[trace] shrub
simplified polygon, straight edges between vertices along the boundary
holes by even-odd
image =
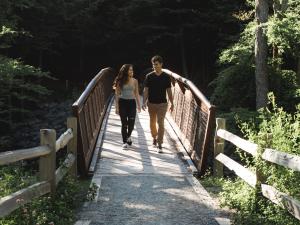
[[[297,106],[294,114],[285,112],[282,107],[276,106],[274,94],[269,93],[270,107],[259,111],[259,115],[256,121],[247,122],[237,121],[241,129],[247,139],[259,145],[260,149],[266,148],[266,147],[293,154],[300,155],[300,105]],[[235,219],[235,224],[262,224],[266,225],[285,224],[300,224],[300,222],[292,216],[284,209],[282,209],[263,197],[239,178],[235,180],[225,182],[221,195],[223,204],[238,210]],[[286,193],[296,199],[300,200],[300,193],[299,189],[300,181],[300,173],[296,172],[278,165],[272,164],[262,160],[259,157],[249,160],[249,156],[245,154],[240,154],[242,160],[246,163],[246,167],[250,168],[255,167],[260,169],[266,178],[265,183],[273,186],[280,191]],[[268,134],[273,134],[271,139],[266,138]]]
[[[33,201],[22,206],[4,218],[0,219],[0,225],[37,225],[35,224],[44,225],[54,224],[57,225],[66,225],[74,223],[74,213],[73,211],[83,199],[78,198],[81,190],[79,183],[69,176],[66,176],[59,184],[55,195],[51,199],[50,194],[42,196],[39,198],[33,199]],[[36,181],[36,177],[18,166],[7,166],[0,169],[0,177],[1,181],[0,186],[0,192],[2,197],[28,186]],[[19,199],[18,202],[22,203],[23,199]]]

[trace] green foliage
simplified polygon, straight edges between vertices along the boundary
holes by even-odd
[[[251,109],[255,108],[255,87],[254,68],[250,61],[244,61],[239,63],[228,67],[224,69],[220,72],[218,76],[211,84],[215,87],[213,95],[211,97],[211,101],[218,106],[220,110],[227,110],[231,108],[243,107]]]
[[[291,68],[290,64],[291,56],[296,60],[299,54],[300,41],[300,22],[299,18],[300,4],[296,1],[290,1],[286,10],[282,9],[271,16],[268,23],[264,25],[269,43],[269,52],[278,50],[278,56],[269,54],[269,65],[268,69],[269,85],[269,91],[272,91],[277,97],[277,103],[289,111],[293,111],[295,104],[299,102],[300,92],[299,86],[296,81],[296,77],[295,68]],[[255,100],[256,98],[255,79],[254,46],[256,22],[252,21],[246,25],[244,30],[241,34],[239,40],[231,46],[221,52],[219,59],[219,71],[218,76],[211,84],[214,88],[214,92],[211,99],[221,110],[229,110],[230,108],[243,107],[253,110],[255,109]],[[271,58],[275,56],[279,58]]]
[[[276,97],[276,101],[278,105],[283,107],[287,111],[291,112],[295,111],[295,105],[297,105],[300,101],[300,87],[297,83],[297,78],[296,74],[293,70],[277,69],[273,67],[269,67],[269,70],[271,75],[269,78],[269,88],[271,92],[273,92]]]
[[[35,177],[23,167],[22,167],[18,164],[14,164],[16,165],[6,166],[0,167],[0,197],[3,197],[19,190],[26,187],[31,185],[32,184],[36,181]]]
[[[249,61],[253,62],[254,58],[253,59],[254,53],[254,44],[255,38],[254,34],[255,30],[255,23],[253,22],[249,22],[246,26],[244,30],[240,35],[240,37],[238,41],[229,48],[226,49],[221,52],[219,59],[219,64],[228,64],[233,65],[241,63],[244,63],[244,61]]]
[[[299,1],[295,0],[289,0],[289,4],[287,8],[282,9],[278,12],[275,12],[275,14],[269,18],[267,32],[268,41],[271,46],[276,46],[280,54],[286,53],[290,54],[294,56],[299,56],[300,44],[300,17],[299,19],[300,6]]]
[[[33,200],[33,201],[22,206],[4,218],[0,219],[0,225],[19,225],[38,224],[42,225],[59,224],[69,225],[74,223],[74,214],[73,210],[85,199],[77,198],[80,194],[81,190],[79,183],[69,176],[66,176],[59,184],[56,194],[52,199],[49,194]],[[30,185],[36,180],[34,176],[30,175],[23,169],[17,166],[12,167],[8,166],[0,169],[0,175],[1,181],[0,183],[1,197],[21,189]],[[18,199],[17,202],[22,204],[23,199]]]
[[[98,187],[96,183],[92,182],[87,192],[87,197],[86,197],[88,201],[90,201],[94,200],[97,194]]]
[[[11,128],[12,124],[18,121],[17,118],[20,118],[20,116],[26,116],[30,111],[33,106],[37,107],[37,103],[41,101],[45,96],[49,95],[50,91],[39,83],[45,78],[51,78],[47,73],[28,65],[24,65],[23,63],[18,60],[14,60],[0,55],[0,120],[0,124],[2,128],[0,131],[7,130],[7,128]]]
[[[271,148],[276,150],[293,154],[300,155],[300,105],[297,106],[294,114],[287,113],[283,109],[275,104],[275,96],[271,93],[269,94],[270,104],[269,109],[264,109],[260,111],[257,119],[253,118],[247,122],[242,122],[242,120],[238,119],[241,129],[247,139],[259,145],[260,149]],[[225,182],[221,195],[223,204],[228,206],[237,210],[235,220],[235,224],[262,224],[266,225],[270,224],[300,224],[300,222],[290,215],[286,210],[282,209],[260,195],[243,181],[239,179]],[[300,174],[284,167],[269,163],[263,160],[259,157],[255,158],[245,154],[239,154],[247,168],[258,168],[263,174],[266,179],[265,183],[275,187],[280,191],[286,193],[296,199],[300,200],[300,193],[299,189],[300,181]],[[267,138],[269,134],[272,134],[272,138]]]
[[[266,147],[293,154],[300,155],[300,105],[297,106],[295,114],[289,114],[275,104],[275,99],[274,94],[270,93],[271,110],[265,109],[260,112],[260,119],[263,121],[258,125],[243,123],[241,125],[242,130],[249,139],[254,142],[259,144],[262,148]],[[286,169],[280,166],[271,165],[263,161],[264,162],[259,162],[263,169],[264,174],[268,177],[267,183],[276,187],[282,191],[292,195],[300,199],[300,192],[298,187],[300,184],[300,174],[291,170]],[[263,137],[268,134],[272,134],[272,140],[266,141]]]
[[[287,211],[283,209],[266,199],[258,195],[253,188],[252,188],[242,180],[238,178],[234,180],[228,180],[222,184],[222,188],[224,190],[220,193],[221,201],[222,206],[227,206],[231,208],[236,210],[233,219],[233,223],[237,225],[280,225],[284,224],[289,225],[295,225],[300,224],[298,220],[292,217]]]
[[[255,93],[254,58],[253,50],[254,46],[254,38],[253,23],[249,23],[241,34],[239,41],[229,48],[224,50],[220,55],[219,63],[222,68],[219,73],[217,78],[210,84],[214,87],[214,91],[211,97],[211,101],[218,106],[219,106],[220,110],[227,110],[231,108],[242,107],[248,108],[252,109],[255,108]]]

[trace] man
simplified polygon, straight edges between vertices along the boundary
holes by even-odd
[[[162,153],[162,147],[164,132],[164,121],[166,113],[168,109],[168,103],[166,97],[167,92],[171,104],[170,111],[172,112],[174,108],[172,92],[171,91],[171,80],[168,74],[164,73],[162,70],[163,60],[161,56],[155,55],[151,60],[154,71],[146,75],[144,85],[143,104],[142,109],[145,110],[148,105],[148,110],[150,118],[150,124],[151,134],[153,138],[153,145],[156,146],[157,144],[158,153]],[[156,128],[158,123],[158,129]]]

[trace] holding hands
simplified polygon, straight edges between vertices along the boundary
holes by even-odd
[[[145,103],[143,103],[142,108],[144,112],[147,108],[147,104]]]
[[[174,104],[172,102],[170,109],[169,108],[170,112],[173,112],[174,108]]]

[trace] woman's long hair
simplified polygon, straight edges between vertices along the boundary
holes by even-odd
[[[127,83],[129,80],[129,76],[128,71],[129,73],[129,68],[133,66],[130,64],[124,64],[120,69],[118,74],[114,82],[113,87],[114,89],[118,88],[122,89],[123,85]]]

